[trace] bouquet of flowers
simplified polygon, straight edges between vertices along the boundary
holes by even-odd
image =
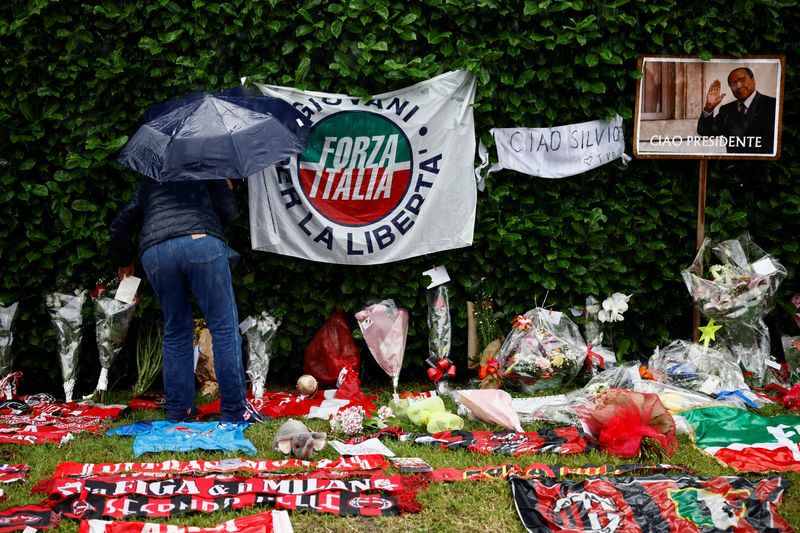
[[[11,352],[11,347],[13,342],[12,325],[18,306],[16,302],[8,306],[4,306],[0,302],[0,379],[12,373],[13,359]]]
[[[748,389],[738,364],[726,350],[718,350],[682,340],[676,340],[665,347],[656,349],[649,362],[649,369],[652,373],[655,380],[675,385],[690,390],[714,396],[724,391],[734,391]]]
[[[578,407],[577,410],[584,424],[603,450],[611,454],[626,458],[635,457],[639,455],[672,455],[677,451],[678,443],[675,422],[657,395],[612,388],[597,395],[594,399],[594,407]]]
[[[115,298],[116,287],[112,284],[98,283],[91,294],[94,304],[94,310],[96,330],[96,339],[101,370],[95,390],[104,392],[108,390],[108,372],[122,348],[127,335],[136,305],[137,299],[130,303],[124,302]]]
[[[776,291],[786,276],[786,270],[779,262],[753,243],[747,233],[736,239],[724,241],[714,245],[707,238],[703,243],[691,266],[682,272],[682,276],[695,304],[706,318],[713,319],[725,325],[724,331],[720,335],[720,341],[733,355],[745,371],[751,373],[755,382],[760,385],[766,377],[766,363],[769,358],[769,332],[762,318],[774,307]],[[709,277],[702,276],[705,271]]]
[[[800,336],[782,336],[781,339],[785,360],[789,370],[789,378],[791,383],[796,384],[800,383]]]
[[[752,322],[764,317],[774,306],[777,290],[787,273],[782,265],[753,242],[747,233],[737,239],[727,240],[714,245],[709,239],[705,239],[691,266],[681,273],[688,290],[702,314],[719,322]]]
[[[247,373],[251,380],[252,386],[252,392],[255,399],[261,399],[264,394],[264,385],[269,369],[271,354],[271,347],[277,330],[282,320],[277,320],[266,311],[262,312],[254,318],[249,316],[243,323],[242,329],[245,335],[248,351],[248,362]]]
[[[66,401],[72,401],[74,387],[78,370],[79,356],[79,351],[82,339],[82,308],[85,301],[86,290],[75,290],[74,294],[68,294],[57,292],[46,295],[46,304],[53,323],[57,331],[59,360],[61,365],[63,384]]]
[[[396,396],[399,377],[404,357],[409,317],[407,309],[397,307],[393,300],[389,299],[368,305],[355,315],[364,338],[371,353],[376,361],[392,380],[393,390]]]
[[[527,393],[556,388],[571,382],[585,361],[588,349],[575,323],[562,313],[554,312],[541,308],[536,308],[514,318],[514,327],[505,339],[498,358],[503,382],[507,387],[519,389]]]
[[[455,374],[455,368],[449,360],[451,345],[451,323],[448,291],[445,284],[427,290],[428,314],[427,320],[429,331],[429,354],[428,363],[435,372],[433,376],[429,375],[439,387],[441,393],[444,389],[446,380]],[[444,370],[444,372],[436,372],[437,370]],[[447,368],[442,369],[442,365]]]
[[[345,409],[342,409],[330,418],[329,422],[332,433],[343,433],[348,436],[353,436],[362,433],[368,426],[377,429],[382,429],[387,426],[386,420],[393,420],[395,416],[391,408],[387,406],[380,407],[373,418],[367,418],[367,414],[361,406],[352,406]]]

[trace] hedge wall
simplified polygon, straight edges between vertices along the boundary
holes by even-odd
[[[775,348],[778,335],[798,333],[789,317],[789,298],[798,288],[798,120],[797,31],[800,15],[794,1],[711,0],[703,2],[624,0],[525,1],[459,0],[295,0],[169,1],[97,0],[85,3],[50,0],[12,0],[0,6],[0,47],[3,56],[0,105],[0,302],[20,301],[13,351],[31,389],[54,388],[60,383],[54,334],[42,298],[59,283],[87,287],[116,274],[107,254],[107,225],[133,190],[140,177],[115,163],[115,157],[149,105],[201,88],[228,88],[245,76],[253,81],[364,95],[400,88],[451,70],[468,69],[479,77],[474,119],[478,136],[491,145],[490,127],[543,127],[623,116],[628,147],[631,143],[637,57],[641,54],[716,55],[787,55],[782,158],[773,162],[710,162],[706,234],[713,239],[733,238],[748,229],[756,243],[778,257],[788,269],[778,308],[768,318]],[[235,280],[242,316],[268,308],[283,314],[271,378],[293,380],[300,372],[304,347],[331,311],[339,305],[351,316],[373,297],[393,298],[412,315],[403,379],[422,378],[427,341],[425,282],[420,273],[435,264],[446,264],[453,280],[450,286],[456,362],[465,369],[465,306],[480,279],[500,310],[511,317],[544,301],[560,311],[582,303],[588,294],[603,298],[616,291],[632,294],[631,307],[615,336],[631,342],[628,357],[648,356],[655,346],[690,336],[692,302],[679,276],[695,255],[698,161],[635,160],[629,165],[611,164],[572,179],[544,180],[506,171],[492,175],[478,201],[475,240],[471,248],[375,267],[348,267],[314,263],[250,251],[247,216],[229,231],[230,243],[246,256]],[[98,368],[91,324],[85,332],[80,390],[91,390]],[[129,382],[136,336],[134,331],[112,376],[120,388]],[[136,327],[149,327],[159,312],[147,285]],[[363,348],[366,378],[386,379]],[[242,206],[246,205],[246,187],[240,187]]]

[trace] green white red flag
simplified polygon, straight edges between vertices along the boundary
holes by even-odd
[[[709,407],[686,411],[681,414],[694,429],[694,441],[699,448],[724,463],[740,471],[764,472],[769,471],[800,471],[800,416],[788,415],[766,417],[741,409],[730,407]]]

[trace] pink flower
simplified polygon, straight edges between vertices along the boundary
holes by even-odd
[[[551,370],[551,364],[549,360],[547,358],[543,357],[537,357],[535,360],[535,364],[545,372]]]
[[[350,436],[358,434],[363,431],[363,424],[365,412],[361,406],[354,406],[340,411],[330,419],[330,425],[332,432],[337,432],[341,431]]]

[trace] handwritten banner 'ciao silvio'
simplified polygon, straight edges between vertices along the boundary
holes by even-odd
[[[472,245],[476,202],[476,186],[472,169],[476,149],[472,108],[476,85],[474,76],[464,71],[447,73],[404,89],[364,99],[346,95],[304,91],[286,87],[257,85],[264,94],[288,101],[313,122],[306,151],[249,178],[249,200],[252,248],[321,262],[363,265],[385,263],[439,251]]]
[[[630,159],[624,152],[624,138],[621,117],[616,116],[612,121],[593,121],[577,124],[547,128],[495,128],[490,130],[495,141],[498,162],[488,169],[489,173],[504,169],[509,169],[534,176],[548,178],[561,178],[576,175],[598,167],[619,158],[626,162]],[[488,163],[488,153],[482,145],[478,151],[483,164],[475,170],[478,174]]]

